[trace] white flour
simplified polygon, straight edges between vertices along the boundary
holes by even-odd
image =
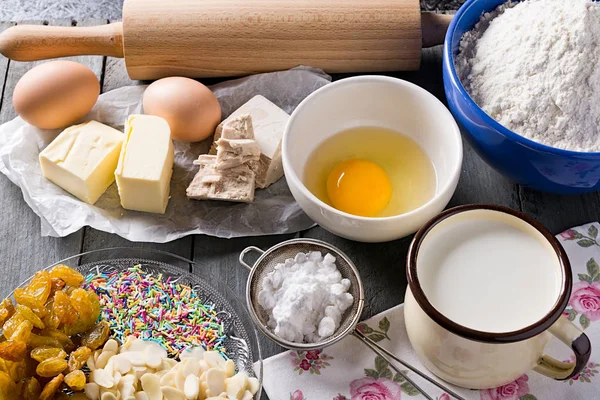
[[[344,313],[353,303],[353,296],[348,292],[351,282],[347,279],[343,279],[335,264],[335,259],[330,253],[323,257],[320,252],[300,253],[293,259],[288,259],[283,263],[276,265],[273,271],[264,278],[258,297],[259,304],[268,312],[270,317],[268,324],[276,335],[289,341],[315,343],[332,335],[339,326]]]
[[[531,140],[554,147],[578,151],[600,151],[600,32],[600,7],[588,0],[529,0],[519,3],[506,3],[490,13],[486,13],[472,31],[464,35],[456,61],[456,68],[463,85],[478,105],[493,118],[509,129]]]

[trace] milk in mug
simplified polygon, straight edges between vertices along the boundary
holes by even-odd
[[[544,318],[556,303],[561,289],[561,270],[555,253],[549,245],[509,221],[468,218],[440,228],[423,243],[419,253],[419,264],[418,277],[422,288],[431,305],[449,319],[468,328],[489,332],[510,332],[529,326]]]

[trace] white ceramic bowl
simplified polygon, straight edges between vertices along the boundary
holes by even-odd
[[[294,111],[286,127],[282,145],[283,165],[287,182],[295,199],[308,216],[324,228],[338,236],[363,242],[383,242],[405,237],[415,232],[426,222],[444,209],[456,189],[461,169],[463,152],[460,131],[451,114],[437,98],[425,90],[411,83],[399,79],[382,76],[361,76],[340,80],[319,89],[306,98]],[[430,158],[435,168],[437,180],[435,195],[430,201],[419,208],[401,215],[379,218],[360,217],[339,211],[321,201],[308,190],[303,183],[305,166],[312,152],[326,139],[344,130],[358,126],[378,126],[394,130],[410,137],[417,142]]]

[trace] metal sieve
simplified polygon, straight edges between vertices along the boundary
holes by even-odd
[[[312,350],[327,347],[335,343],[353,331],[360,318],[364,304],[364,290],[357,269],[347,256],[334,247],[322,241],[311,239],[292,239],[274,246],[265,252],[257,247],[251,246],[242,251],[240,255],[240,263],[250,270],[246,291],[247,304],[251,317],[261,331],[275,342],[286,348],[294,350]],[[280,263],[284,263],[286,259],[293,258],[299,253],[307,253],[316,251],[324,254],[329,253],[336,258],[336,266],[343,278],[349,279],[351,283],[349,292],[354,298],[353,305],[343,314],[339,328],[331,337],[316,343],[299,343],[288,341],[279,337],[272,332],[267,325],[268,315],[258,302],[258,295],[262,287],[263,280],[269,273],[273,272],[275,266]],[[244,260],[245,255],[252,251],[260,253],[259,259],[254,263],[254,267],[250,267]]]
[[[302,351],[321,349],[330,346],[351,334],[360,340],[374,352],[386,360],[390,366],[427,399],[432,400],[434,399],[422,389],[403,371],[398,368],[391,360],[394,360],[457,399],[462,400],[465,399],[383,348],[356,329],[364,306],[364,291],[361,278],[357,269],[353,263],[342,251],[327,243],[318,239],[292,239],[278,244],[265,251],[255,246],[249,246],[240,253],[239,261],[249,272],[246,288],[246,298],[248,310],[253,321],[257,326],[269,339],[283,347],[291,350]],[[349,279],[351,283],[349,291],[354,297],[354,303],[343,315],[339,327],[333,335],[321,341],[313,343],[298,343],[285,340],[274,334],[267,324],[268,314],[258,302],[258,295],[262,287],[263,279],[272,272],[277,264],[284,263],[286,259],[294,258],[298,253],[307,253],[316,251],[324,255],[329,253],[336,258],[335,264],[343,278]],[[259,257],[251,266],[243,259],[251,252],[259,253]]]

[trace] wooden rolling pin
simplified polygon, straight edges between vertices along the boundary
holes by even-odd
[[[155,79],[167,76],[209,77],[224,76],[236,76],[287,69],[299,65],[307,65],[321,68],[330,73],[411,70],[419,69],[422,47],[442,44],[451,16],[421,13],[418,0],[181,0],[174,1],[155,0],[124,0],[123,22],[94,27],[60,27],[19,25],[8,29],[0,35],[0,53],[13,60],[30,61],[68,56],[97,55],[124,57],[129,76],[133,79]]]

